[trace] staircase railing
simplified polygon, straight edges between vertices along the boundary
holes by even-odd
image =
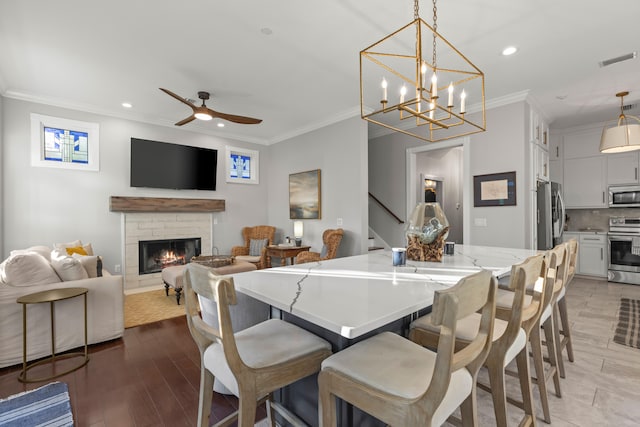
[[[376,202],[390,215],[395,219],[397,220],[399,224],[404,224],[404,221],[401,219],[396,215],[385,205],[371,193],[369,191],[368,195]]]

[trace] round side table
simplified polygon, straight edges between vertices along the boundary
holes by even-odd
[[[20,382],[28,383],[46,381],[66,374],[74,371],[87,364],[89,360],[88,352],[87,319],[87,297],[88,289],[79,287],[74,288],[62,288],[49,290],[30,294],[22,296],[17,299],[17,303],[23,304],[23,366],[18,378]],[[54,304],[55,302],[80,296],[84,295],[84,352],[78,352],[66,353],[56,357],[55,344],[55,325]],[[27,365],[27,305],[32,304],[40,304],[43,303],[50,303],[51,331],[51,356],[33,363]],[[55,361],[79,356],[83,356],[80,363],[65,371],[51,376],[33,379],[27,377],[27,371],[36,366],[46,363],[51,363]]]

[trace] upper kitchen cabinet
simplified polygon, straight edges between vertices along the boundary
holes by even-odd
[[[606,189],[606,159],[604,155],[564,160],[564,197],[567,208],[603,208],[607,206]]]
[[[564,135],[563,139],[564,159],[580,158],[594,156],[602,156],[599,150],[601,131],[601,129],[590,129],[592,130],[583,131]]]
[[[563,137],[556,135],[551,135],[549,139],[549,157],[551,161],[558,160],[562,160],[563,156],[563,143],[562,145]]]
[[[607,161],[607,181],[608,185],[638,184],[640,182],[639,177],[639,172],[640,158],[637,152],[630,153],[610,154],[606,155]]]

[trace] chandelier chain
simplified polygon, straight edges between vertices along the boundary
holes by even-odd
[[[419,0],[414,0],[414,20],[418,19],[419,17]]]
[[[436,43],[437,21],[437,11],[436,0],[433,0],[433,57],[432,59],[434,72],[434,74],[437,68],[436,53]]]

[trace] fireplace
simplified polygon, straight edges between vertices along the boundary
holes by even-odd
[[[139,241],[138,245],[139,259],[139,273],[140,275],[160,272],[164,267],[187,264],[193,256],[199,256],[201,253],[201,238],[181,238],[179,239],[170,239]]]

